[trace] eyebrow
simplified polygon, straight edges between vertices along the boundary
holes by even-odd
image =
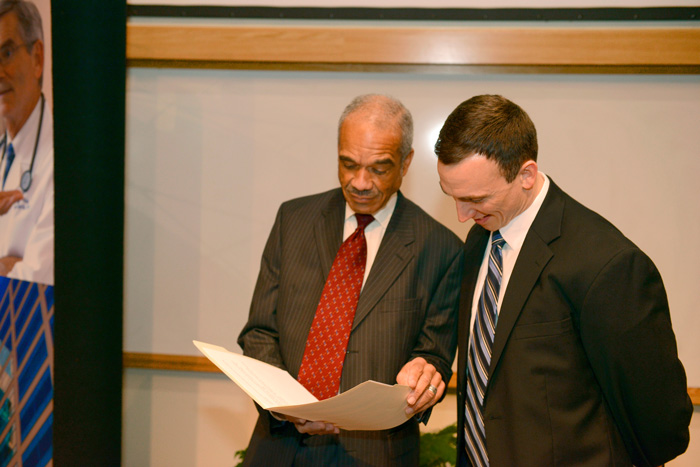
[[[370,165],[386,165],[393,166],[394,164],[394,160],[391,158],[384,158],[386,159],[381,159],[377,161]]]
[[[470,196],[454,198],[457,200],[464,202],[470,202],[481,201],[486,199],[490,196],[488,195],[484,195],[480,196]],[[439,185],[443,193],[448,196],[452,196],[445,192],[441,182],[439,182]]]
[[[488,197],[489,196],[486,195],[482,196],[470,197],[466,197],[456,198],[460,201],[465,202],[469,202],[473,203],[475,202],[482,201],[488,198]]]
[[[369,166],[383,165],[388,166],[394,166],[395,164],[393,159],[391,158],[385,158],[374,162]],[[352,163],[357,165],[357,162],[351,158],[347,156],[341,155],[339,155],[339,160]]]

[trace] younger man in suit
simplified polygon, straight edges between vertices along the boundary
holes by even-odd
[[[678,359],[665,290],[659,273],[651,260],[609,222],[572,199],[537,168],[537,137],[532,121],[519,106],[500,96],[476,96],[460,104],[445,121],[435,148],[442,190],[456,201],[459,221],[475,221],[465,243],[465,265],[459,323],[458,396],[458,465],[527,466],[571,465],[584,466],[657,466],[681,454],[687,448],[692,405],[687,393],[684,369]]]
[[[338,137],[338,172],[341,188],[285,202],[281,207],[264,251],[248,321],[238,340],[245,354],[287,370],[320,399],[336,395],[369,379],[390,384],[397,382],[413,388],[407,399],[410,416],[407,422],[391,430],[368,432],[349,432],[321,422],[282,418],[262,410],[245,457],[245,465],[299,466],[353,465],[418,466],[419,440],[418,420],[428,420],[424,411],[441,399],[450,376],[456,343],[455,325],[462,265],[462,251],[459,239],[398,191],[413,157],[411,113],[398,101],[385,96],[368,95],[358,97],[347,106],[340,119]],[[350,252],[360,252],[349,261]]]

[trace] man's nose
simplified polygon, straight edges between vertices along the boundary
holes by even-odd
[[[358,170],[356,175],[353,179],[352,184],[355,189],[359,191],[371,190],[373,185],[371,176],[365,168]]]
[[[472,208],[470,204],[458,201],[456,201],[456,205],[458,218],[459,222],[465,222],[471,219],[475,216],[476,211]]]

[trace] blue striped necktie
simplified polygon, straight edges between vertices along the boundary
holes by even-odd
[[[483,417],[484,397],[487,385],[496,325],[498,317],[497,304],[502,277],[502,249],[506,242],[498,230],[492,234],[491,247],[489,255],[486,279],[478,301],[478,305],[472,335],[472,343],[468,350],[467,388],[465,402],[465,437],[467,454],[473,466],[489,466],[489,461],[486,449],[485,432]]]
[[[9,144],[6,155],[5,165],[5,169],[3,175],[2,185],[2,189],[4,192],[5,182],[15,157],[15,153],[12,144]]]

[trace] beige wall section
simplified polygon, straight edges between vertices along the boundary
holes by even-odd
[[[131,68],[128,76],[125,351],[197,355],[192,338],[236,349],[235,338],[245,321],[262,249],[281,201],[336,187],[336,128],[338,115],[351,97],[364,92],[385,92],[397,96],[413,111],[416,123],[414,159],[402,191],[463,238],[469,226],[457,223],[453,203],[439,190],[432,145],[443,120],[460,101],[478,93],[501,93],[525,107],[537,125],[540,143],[539,167],[574,197],[606,216],[652,257],[666,281],[681,356],[688,368],[689,386],[700,387],[700,364],[692,358],[700,354],[700,342],[694,337],[700,320],[694,308],[700,297],[695,278],[700,277],[700,246],[684,240],[700,236],[700,186],[695,179],[700,167],[695,134],[700,116],[700,76],[578,75],[455,75],[147,69]]]
[[[233,466],[235,451],[245,448],[256,420],[257,414],[250,399],[233,383],[223,375],[141,370],[127,370],[124,379],[124,417],[122,466],[187,467]]]

